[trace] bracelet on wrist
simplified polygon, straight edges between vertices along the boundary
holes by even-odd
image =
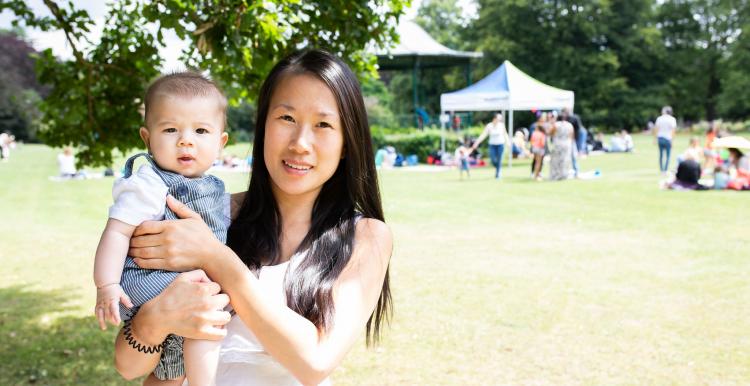
[[[132,318],[124,322],[123,329],[123,335],[125,340],[128,344],[130,346],[139,352],[150,354],[160,353],[163,347],[163,343],[156,345],[151,346],[138,342],[133,332],[132,325]]]

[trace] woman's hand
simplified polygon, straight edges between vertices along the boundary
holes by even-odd
[[[220,293],[219,285],[210,281],[203,271],[198,270],[180,274],[162,293],[143,305],[131,321],[131,333],[139,343],[149,346],[155,346],[163,342],[168,334],[172,333],[194,339],[221,340],[226,334],[226,330],[222,328],[230,319],[229,313],[222,310],[229,302],[228,296]],[[122,330],[115,341],[115,367],[124,378],[131,380],[151,373],[159,361],[159,353],[147,353],[139,352],[125,340]]]
[[[222,310],[229,302],[229,297],[225,294],[220,293],[221,289],[217,283],[211,282],[203,271],[197,270],[180,274],[162,293],[147,303],[143,305],[136,316],[139,333],[146,335],[150,344],[157,344],[165,339],[169,333],[193,339],[220,340],[226,335],[226,331],[223,327],[231,318],[230,313]]]
[[[147,221],[136,228],[130,243],[129,255],[133,257],[139,267],[149,269],[162,269],[172,271],[186,271],[203,268],[203,261],[223,246],[198,214],[193,211],[173,197],[168,195],[167,204],[181,220]]]

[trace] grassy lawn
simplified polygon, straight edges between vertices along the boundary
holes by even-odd
[[[369,350],[359,343],[332,377],[336,385],[496,384],[509,385],[741,385],[750,383],[750,239],[749,194],[733,192],[676,192],[660,190],[656,147],[648,137],[635,136],[637,153],[593,156],[581,161],[582,170],[602,170],[600,179],[557,182],[531,182],[528,161],[517,161],[500,182],[494,180],[490,168],[474,169],[469,181],[459,181],[457,171],[431,172],[384,170],[381,174],[386,218],[396,236],[391,268],[396,314],[380,346]],[[95,296],[91,275],[94,251],[110,205],[112,179],[54,182],[47,177],[56,174],[55,150],[29,144],[14,152],[9,163],[0,163],[0,303],[0,385],[89,385],[124,384],[112,368],[111,347],[115,331],[99,332],[91,312]],[[243,190],[249,176],[237,173],[220,174],[231,191]],[[675,152],[686,148],[687,137],[679,137]],[[232,152],[244,156],[248,145],[236,145]]]

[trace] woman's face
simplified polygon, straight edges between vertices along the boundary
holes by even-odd
[[[265,164],[268,170],[275,198],[306,196],[317,197],[324,183],[334,174],[343,155],[344,143],[343,129],[336,99],[325,83],[310,74],[284,75],[272,94],[265,125],[264,154]]]

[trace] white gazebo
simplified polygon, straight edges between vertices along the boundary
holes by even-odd
[[[449,93],[441,94],[441,109],[443,113],[461,111],[498,111],[509,112],[507,124],[510,139],[512,138],[513,122],[513,110],[543,110],[567,108],[573,111],[574,101],[574,92],[553,87],[543,83],[528,75],[506,60],[501,66],[480,81],[463,89]],[[511,151],[508,151],[509,163],[512,162]]]

